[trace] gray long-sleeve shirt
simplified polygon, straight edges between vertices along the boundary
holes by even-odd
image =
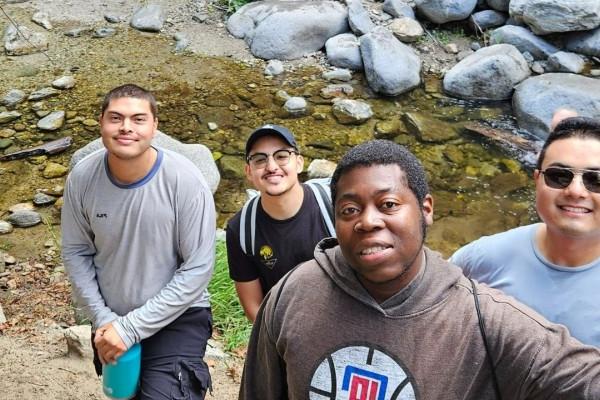
[[[212,195],[200,171],[186,158],[168,150],[159,149],[157,161],[146,177],[130,185],[121,185],[111,177],[107,167],[106,151],[102,149],[81,160],[71,172],[66,183],[62,213],[62,246],[63,258],[78,304],[84,308],[96,328],[112,322],[127,347],[152,335],[174,320],[191,306],[209,307],[209,296],[206,289],[213,272],[216,218]]]

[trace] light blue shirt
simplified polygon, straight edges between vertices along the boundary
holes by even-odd
[[[453,254],[450,261],[461,267],[467,276],[501,290],[529,306],[553,322],[562,324],[568,327],[572,335],[584,343],[600,347],[600,258],[589,264],[577,267],[564,267],[549,262],[542,254],[536,245],[535,234],[541,224],[535,224],[517,228],[498,234],[483,237],[463,247]]]

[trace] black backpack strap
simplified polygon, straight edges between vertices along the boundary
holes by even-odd
[[[487,337],[485,326],[485,322],[482,316],[480,308],[476,286],[473,280],[469,278],[469,280],[471,283],[472,289],[479,326],[487,356],[488,362],[489,362],[492,373],[494,390],[496,394],[498,399],[502,400],[502,398],[499,387],[497,375],[491,355],[490,347],[488,342]]]

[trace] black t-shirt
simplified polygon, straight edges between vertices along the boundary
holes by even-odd
[[[256,255],[244,254],[241,248],[239,235],[241,211],[236,214],[228,223],[226,235],[229,269],[230,276],[234,281],[245,282],[260,279],[262,289],[265,294],[289,271],[299,264],[313,258],[315,246],[322,239],[329,235],[314,194],[308,186],[303,183],[304,197],[300,210],[292,217],[285,220],[275,220],[267,214],[259,201],[256,212],[256,224],[255,243]]]

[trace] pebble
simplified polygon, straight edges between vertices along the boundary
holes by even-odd
[[[10,265],[12,265],[16,264],[16,258],[7,254],[5,254],[4,258],[5,264]]]
[[[216,123],[212,122],[208,122],[207,126],[210,131],[214,131],[218,129],[218,125]]]
[[[284,107],[285,111],[291,114],[296,115],[305,113],[307,110],[307,104],[306,100],[302,97],[291,97],[285,102]]]
[[[75,85],[75,80],[73,76],[62,76],[52,82],[52,86],[57,89],[70,89],[74,87]]]
[[[3,150],[13,145],[13,140],[9,138],[3,138],[1,139],[0,140],[0,150]]]
[[[9,107],[11,107],[24,101],[26,97],[26,93],[24,91],[17,89],[10,89],[0,100],[0,104]]]
[[[264,70],[264,74],[268,76],[275,76],[279,75],[284,72],[284,68],[283,64],[280,60],[272,59],[274,60],[269,60]]]
[[[15,135],[16,133],[15,129],[5,128],[4,129],[0,129],[0,138],[9,138]]]
[[[106,13],[105,15],[104,13],[104,18],[107,22],[112,23],[119,23],[125,21],[125,19],[123,16],[112,13]]]
[[[353,95],[354,90],[352,86],[348,84],[331,84],[321,89],[320,94],[321,97],[327,99],[335,97],[338,97],[346,95]]]
[[[95,127],[99,125],[99,123],[97,120],[93,119],[89,118],[91,119],[84,119],[82,122],[82,124],[88,127]]]
[[[54,131],[59,129],[63,126],[65,118],[65,111],[56,111],[49,114],[42,119],[38,121],[37,126],[40,129],[46,131]]]
[[[52,204],[58,200],[54,197],[43,193],[36,193],[33,198],[33,203],[38,206],[43,206]]]
[[[60,164],[52,162],[49,162],[46,166],[42,174],[44,178],[49,179],[60,177],[61,177],[67,174],[68,170],[68,168]]]
[[[20,227],[28,227],[36,225],[40,223],[42,219],[39,213],[32,211],[23,210],[12,214],[7,218],[9,222],[15,226]]]
[[[449,43],[444,46],[444,50],[448,53],[453,54],[458,54],[459,50],[458,51],[458,46],[454,43]]]
[[[6,111],[0,113],[0,124],[2,124],[10,122],[21,117],[21,113],[20,113],[16,111]]]
[[[116,34],[116,29],[111,27],[102,27],[94,30],[93,34],[92,32],[92,37],[95,38],[104,38],[112,36]]]
[[[351,80],[352,78],[352,74],[350,70],[341,68],[336,68],[336,69],[329,71],[323,73],[323,78],[329,81],[335,80],[340,81],[346,82]]]
[[[34,101],[39,100],[58,95],[60,91],[56,89],[51,87],[46,87],[32,93],[30,95],[28,98],[29,101]]]
[[[39,25],[48,30],[51,30],[53,27],[50,21],[49,15],[46,13],[41,11],[37,11],[39,12],[34,13],[31,19],[34,22]]]
[[[13,230],[13,228],[12,224],[6,221],[0,220],[0,234],[7,234],[12,232]]]
[[[62,196],[64,191],[64,186],[62,185],[57,185],[50,189],[42,189],[41,192],[52,196]]]
[[[600,69],[593,69],[590,71],[590,75],[596,77],[600,77]]]
[[[79,27],[70,30],[64,33],[66,35],[64,36],[73,37],[80,37],[82,34],[91,32],[93,28],[85,27]]]

